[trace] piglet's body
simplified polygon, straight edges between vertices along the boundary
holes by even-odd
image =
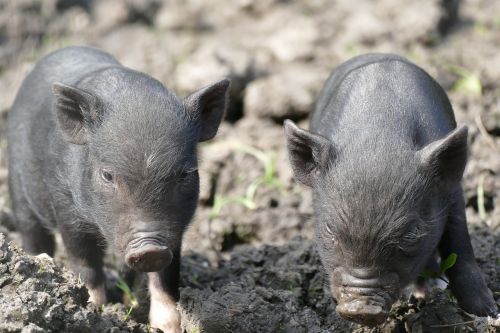
[[[89,290],[91,300],[97,304],[106,302],[102,264],[105,247],[109,248],[136,271],[148,272],[151,300],[150,324],[169,332],[180,332],[179,314],[176,309],[182,236],[195,210],[199,188],[197,168],[197,143],[211,138],[215,135],[227,105],[228,79],[200,90],[181,100],[150,76],[121,66],[112,56],[99,50],[85,47],[69,47],[50,54],[42,59],[22,84],[8,118],[9,185],[14,213],[25,249],[31,253],[54,253],[53,230],[60,230],[72,268],[82,278]]]
[[[301,130],[288,120],[285,129],[290,160],[296,179],[313,188],[318,248],[330,281],[331,290],[338,303],[337,310],[346,319],[368,325],[381,324],[387,317],[391,306],[404,287],[416,279],[438,250],[443,259],[455,252],[458,256],[456,263],[448,272],[451,288],[462,308],[477,315],[492,315],[498,313],[498,309],[475,261],[466,225],[463,195],[460,183],[467,158],[467,127],[457,128],[451,105],[443,89],[425,72],[402,57],[385,54],[370,54],[354,58],[338,67],[327,81],[319,97],[311,122],[310,131]]]

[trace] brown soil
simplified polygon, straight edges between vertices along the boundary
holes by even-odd
[[[9,0],[0,4],[0,229],[13,244],[9,246],[0,235],[0,332],[142,332],[150,329],[143,322],[148,309],[136,309],[128,316],[128,305],[118,302],[99,309],[87,304],[87,291],[64,266],[65,255],[61,250],[54,261],[27,256],[14,246],[18,239],[10,214],[6,180],[5,119],[19,85],[38,59],[52,50],[72,44],[86,44],[101,47],[114,55],[125,65],[151,74],[182,95],[226,75],[233,79],[231,108],[216,139],[201,146],[201,168],[202,188],[197,214],[185,238],[180,309],[185,332],[495,332],[500,326],[498,321],[472,316],[460,310],[447,290],[435,290],[424,299],[416,299],[408,293],[394,306],[386,323],[374,329],[354,325],[337,316],[312,239],[313,229],[311,198],[309,191],[293,182],[285,154],[281,123],[283,119],[290,118],[307,127],[307,117],[324,80],[336,65],[357,54],[368,52],[393,52],[406,56],[429,72],[448,91],[459,124],[468,124],[470,136],[470,158],[463,182],[466,198],[469,227],[477,260],[499,305],[500,297],[500,2],[486,0],[450,1],[426,0],[417,2],[408,0],[352,1],[305,1],[267,0],[209,1],[106,0],[100,1],[78,0]],[[120,272],[110,263],[108,270],[112,277]],[[458,18],[453,13],[457,2],[460,6]],[[256,194],[247,195],[253,187]]]

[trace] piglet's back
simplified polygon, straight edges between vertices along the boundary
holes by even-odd
[[[13,105],[10,117],[11,122],[15,122],[21,114],[35,112],[39,111],[50,112],[50,104],[53,98],[51,88],[52,82],[64,82],[65,84],[74,85],[89,73],[95,71],[111,66],[121,65],[113,57],[97,49],[86,47],[74,46],[58,50],[48,55],[38,62],[34,69],[24,81],[20,89]]]
[[[402,145],[410,149],[419,148],[443,136],[457,126],[456,125],[451,105],[443,89],[423,70],[402,57],[389,54],[368,54],[353,58],[335,69],[327,81],[318,99],[311,122],[312,133],[320,134],[335,142],[339,147],[355,140],[363,140],[370,141],[374,139],[398,140]]]
[[[62,134],[57,128],[53,109],[54,97],[51,86],[55,82],[62,82],[66,84],[75,85],[85,76],[92,72],[108,67],[121,65],[112,56],[93,48],[76,46],[58,50],[42,58],[23,82],[8,116],[8,134],[9,178],[10,188],[17,188],[15,195],[27,198],[25,204],[29,206],[35,215],[47,225],[52,224],[46,217],[51,216],[50,211],[42,207],[50,207],[50,198],[46,195],[49,184],[48,179],[54,178],[60,164],[62,155],[71,156],[65,152],[71,148],[63,139]],[[40,192],[42,195],[33,195]]]

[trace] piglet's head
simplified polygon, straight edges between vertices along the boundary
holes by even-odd
[[[313,201],[316,223],[316,239],[320,256],[329,280],[332,293],[337,302],[337,311],[346,319],[372,327],[386,320],[393,302],[398,298],[403,287],[414,281],[432,256],[441,237],[447,216],[445,201],[448,193],[459,185],[467,158],[467,127],[457,128],[444,137],[419,149],[405,148],[401,142],[361,138],[340,144],[299,128],[290,121],[285,121],[286,144],[295,179],[313,190]]]
[[[146,75],[130,70],[112,68],[103,76],[75,87],[55,82],[52,87],[55,97],[55,119],[64,139],[70,143],[70,174],[65,176],[77,208],[84,221],[98,227],[115,252],[122,255],[127,265],[139,271],[157,271],[169,265],[175,252],[180,250],[182,234],[194,213],[197,202],[199,190],[197,143],[214,138],[227,107],[230,81],[226,79],[205,87],[180,100],[159,82]],[[109,77],[118,78],[110,84]]]

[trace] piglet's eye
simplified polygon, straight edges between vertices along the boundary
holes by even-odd
[[[101,177],[104,181],[108,183],[112,183],[113,181],[113,176],[109,171],[105,170],[101,170]]]
[[[328,236],[334,243],[336,242],[336,238],[329,225],[326,222],[325,227],[325,228],[327,232]]]
[[[179,177],[180,181],[188,181],[193,176],[197,174],[197,170],[195,169],[196,170],[192,170],[184,171],[182,172]]]
[[[404,255],[412,257],[418,254],[420,249],[420,242],[421,238],[415,237],[416,236],[409,234],[411,235],[407,235],[402,238],[399,244],[399,248],[400,250]]]

